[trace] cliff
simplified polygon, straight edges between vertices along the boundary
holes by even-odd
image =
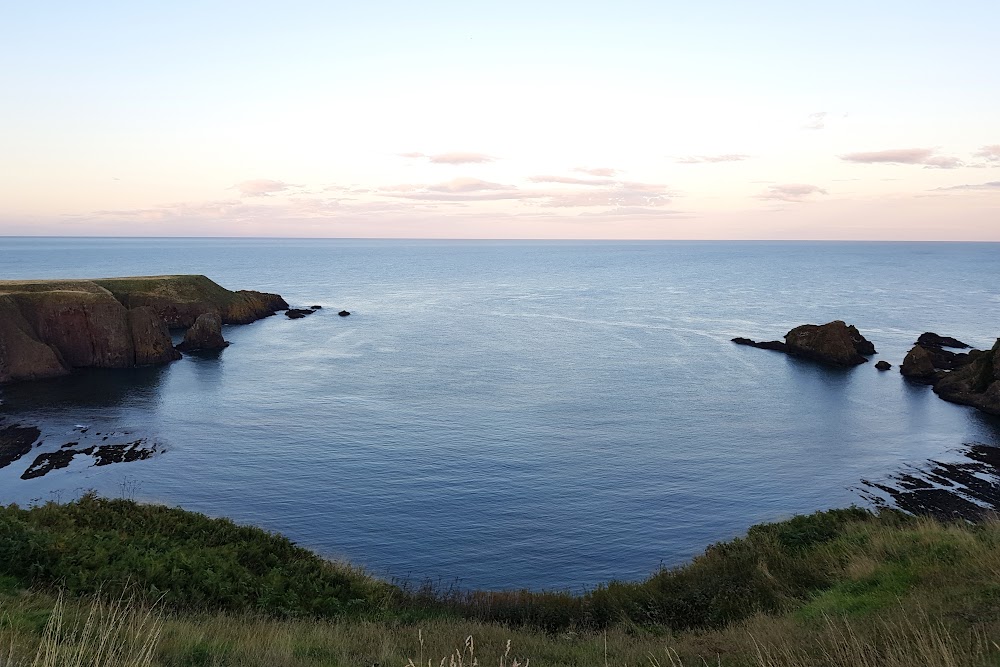
[[[249,291],[229,291],[203,276],[157,276],[92,280],[0,281],[0,383],[59,376],[81,367],[125,368],[172,361],[180,356],[172,345],[168,327],[188,327],[203,313],[217,314],[224,323],[243,325],[287,308],[287,304],[278,295]]]

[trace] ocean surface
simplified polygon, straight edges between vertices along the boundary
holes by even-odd
[[[294,306],[322,305],[324,310],[295,322],[281,315],[223,331],[231,346],[216,356],[189,356],[164,368],[80,372],[69,378],[0,387],[0,417],[42,427],[44,445],[0,473],[0,503],[67,500],[88,489],[186,508],[278,531],[327,556],[362,565],[377,575],[466,587],[580,589],[613,579],[639,579],[743,532],[752,524],[824,508],[867,503],[861,480],[879,480],[926,461],[959,459],[966,443],[1000,444],[1000,420],[939,400],[929,388],[904,382],[896,368],[920,332],[933,331],[988,348],[1000,333],[1000,244],[924,243],[520,242],[308,240],[0,238],[0,279],[200,273],[229,288],[279,292]],[[894,369],[880,374],[869,364],[849,370],[829,369],[765,350],[735,346],[730,338],[777,339],[794,325],[835,320],[856,324]],[[33,457],[69,442],[124,442],[143,438],[161,451],[149,460],[93,468],[87,456],[35,480],[19,479]]]

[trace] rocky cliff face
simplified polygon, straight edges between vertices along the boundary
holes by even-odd
[[[179,353],[173,348],[168,326],[190,326],[201,314],[210,313],[227,323],[248,323],[288,307],[279,295],[247,291],[231,292],[202,276],[161,276],[154,277],[105,279],[94,281],[0,281],[0,383],[64,375],[73,368],[88,367],[124,368],[141,365],[165,363],[179,358]]]
[[[969,363],[947,373],[935,383],[933,389],[941,398],[953,402],[972,406],[989,413],[1000,415],[1000,338],[990,350],[972,355]]]

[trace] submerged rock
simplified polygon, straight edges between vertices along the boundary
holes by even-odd
[[[312,309],[290,309],[292,308],[286,310],[286,316],[290,319],[300,319],[316,312]]]
[[[34,444],[40,436],[40,430],[35,427],[12,425],[0,429],[0,468],[6,467],[30,452]]]
[[[223,339],[221,331],[221,318],[216,313],[206,313],[199,316],[192,326],[188,329],[182,342],[177,346],[178,350],[187,352],[199,350],[222,350],[230,344]]]
[[[788,350],[787,345],[780,341],[766,341],[758,342],[748,338],[741,337],[737,337],[730,340],[735,344],[783,352],[787,352]]]
[[[892,365],[888,362],[884,360],[880,360],[875,364],[875,368],[880,371],[887,371],[891,369]]]

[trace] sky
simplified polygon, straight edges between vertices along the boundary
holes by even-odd
[[[32,0],[0,8],[0,235],[647,239],[811,239],[1000,241],[1000,2],[993,0],[923,1],[602,1],[406,2],[394,0],[252,2],[63,2]]]

